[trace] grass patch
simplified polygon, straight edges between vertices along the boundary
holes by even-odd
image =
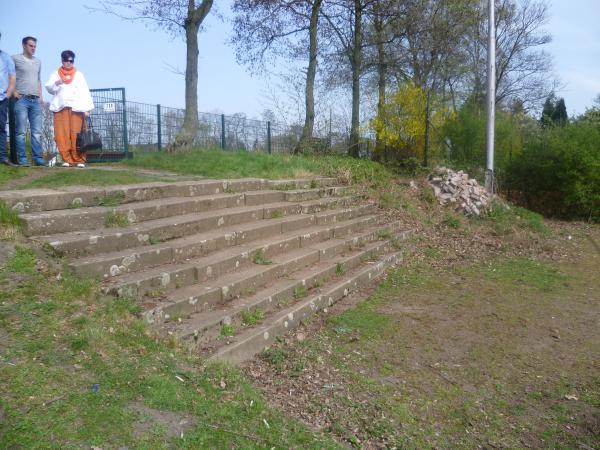
[[[19,189],[41,188],[52,188],[77,185],[88,186],[104,186],[124,184],[131,184],[162,181],[162,178],[153,176],[143,175],[130,170],[105,170],[88,168],[84,170],[66,170],[58,169],[55,171],[49,171],[46,176],[36,179],[24,185],[19,187]]]
[[[23,168],[19,168],[9,167],[2,164],[0,167],[0,186],[4,185],[10,181],[16,180],[24,177],[28,175],[29,171]]]
[[[317,175],[333,177],[342,176],[349,181],[356,183],[379,183],[383,185],[392,181],[394,177],[393,172],[384,165],[367,160],[363,160],[344,156],[320,155],[304,155],[300,156],[284,155],[272,155],[242,151],[202,150],[198,149],[187,152],[178,153],[176,157],[166,153],[149,153],[136,155],[135,159],[125,161],[121,163],[131,167],[140,167],[171,171],[179,174],[203,176],[213,178],[233,178],[256,177],[270,179],[293,178],[302,175],[307,177]]]
[[[509,234],[518,228],[539,233],[547,233],[548,229],[544,223],[543,218],[540,214],[535,213],[524,208],[509,205],[501,202],[495,201],[487,214],[482,218],[491,222],[494,229],[500,234]]]
[[[261,309],[257,307],[251,311],[247,310],[243,311],[241,314],[242,321],[244,325],[249,326],[255,325],[260,322],[264,319],[264,314]]]
[[[229,337],[235,335],[236,331],[236,329],[235,325],[231,324],[223,324],[220,332],[221,336],[225,337]]]
[[[484,273],[487,278],[502,284],[526,286],[545,292],[552,292],[568,285],[569,277],[563,274],[556,266],[545,263],[524,258],[512,258],[508,260],[495,261],[487,265]]]
[[[201,361],[190,356],[172,341],[161,339],[137,314],[140,310],[132,299],[102,296],[95,281],[76,277],[63,267],[42,266],[30,248],[19,247],[0,271],[0,331],[2,350],[0,357],[0,402],[3,418],[0,448],[153,448],[338,448],[334,443],[309,430],[301,424],[269,409],[260,395],[247,381],[239,370],[216,364],[203,367]],[[195,425],[182,436],[168,437],[167,426],[157,424],[141,430],[136,424],[142,418],[131,406],[139,402],[147,408],[191,418]]]
[[[8,206],[4,201],[0,200],[0,225],[7,225],[15,227],[20,227],[20,221],[17,212]]]
[[[122,192],[113,192],[101,198],[97,198],[97,206],[114,207],[119,206],[123,202],[125,198],[125,194]]]
[[[462,225],[462,223],[461,218],[453,214],[447,214],[442,222],[444,224],[448,227],[454,229],[459,229]]]

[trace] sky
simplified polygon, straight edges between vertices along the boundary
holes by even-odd
[[[92,12],[84,7],[96,5],[96,0],[63,0],[59,3],[42,0],[2,0],[0,24],[0,49],[11,54],[22,53],[21,38],[29,34],[38,38],[37,56],[42,60],[42,83],[60,64],[60,51],[71,48],[76,54],[76,65],[85,75],[91,88],[125,87],[127,100],[174,107],[184,107],[184,77],[176,71],[184,72],[185,66],[185,44],[182,38],[173,38],[165,32],[139,22],[126,22],[116,17],[99,12]],[[547,28],[553,36],[553,42],[545,48],[554,57],[555,73],[565,87],[558,95],[564,97],[570,115],[582,114],[600,92],[600,28],[597,21],[600,16],[600,0],[550,0],[551,18]],[[244,112],[248,117],[260,118],[262,111],[272,107],[272,94],[278,81],[249,75],[246,68],[236,63],[234,49],[226,43],[230,39],[231,24],[218,18],[212,11],[205,21],[205,30],[199,34],[199,78],[198,89],[199,111],[229,114]],[[224,15],[228,14],[231,0],[216,0],[217,10]]]

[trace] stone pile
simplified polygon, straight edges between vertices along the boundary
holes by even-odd
[[[433,189],[436,197],[442,206],[453,205],[456,211],[460,211],[467,216],[478,216],[487,208],[491,201],[491,197],[484,188],[478,184],[477,180],[469,178],[468,174],[462,171],[456,172],[447,168],[442,167],[435,169],[433,174],[429,176],[429,182]]]

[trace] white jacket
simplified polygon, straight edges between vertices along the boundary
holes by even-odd
[[[63,83],[58,85],[55,84],[60,78],[57,70],[51,74],[49,79],[45,85],[47,91],[54,96],[48,108],[53,112],[57,112],[66,107],[70,107],[74,112],[86,112],[91,111],[94,107],[93,100],[83,73],[77,70],[72,82],[68,84]]]

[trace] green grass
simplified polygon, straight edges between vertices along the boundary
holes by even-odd
[[[26,247],[17,247],[13,255],[0,270],[0,408],[3,414],[0,448],[128,448],[132,449],[203,448],[338,448],[335,444],[297,422],[269,409],[261,396],[237,369],[216,364],[206,366],[170,341],[159,337],[138,317],[139,307],[129,298],[116,299],[102,296],[95,281],[75,277],[65,268],[40,263],[32,250]],[[190,419],[194,425],[183,436],[167,437],[166,428],[158,424],[135,433],[136,423],[147,419],[132,406],[138,403],[159,413],[168,411]]]
[[[8,225],[18,227],[20,226],[20,222],[18,217],[18,213],[7,205],[4,201],[0,200],[0,224],[4,225]]]
[[[485,268],[485,276],[494,281],[508,285],[515,285],[533,288],[541,291],[552,292],[565,287],[568,287],[570,278],[562,273],[553,265],[524,258],[512,258],[508,260],[491,261]]]
[[[248,326],[252,326],[260,322],[264,319],[264,314],[261,309],[257,307],[252,310],[253,311],[246,310],[241,313],[241,316],[243,324]]]
[[[114,207],[119,206],[123,202],[125,198],[125,194],[122,192],[114,192],[109,194],[97,199],[96,198],[98,206]]]
[[[255,177],[274,179],[320,175],[329,176],[337,176],[343,174],[349,174],[352,182],[366,182],[370,184],[374,182],[385,184],[393,179],[393,172],[382,165],[368,160],[362,160],[341,156],[327,156],[321,155],[307,156],[273,155],[240,151],[203,150],[195,150],[174,155],[165,153],[150,153],[137,155],[134,159],[123,162],[127,166],[165,170],[181,174],[205,176],[212,178],[232,178]]]
[[[39,188],[43,187],[48,188],[52,188],[75,185],[94,186],[104,186],[124,184],[129,184],[162,181],[162,178],[153,176],[143,175],[130,170],[106,170],[87,168],[84,170],[72,170],[64,169],[48,170],[46,176],[34,180],[24,185],[19,187],[19,189]]]
[[[523,208],[506,204],[497,201],[492,204],[490,211],[482,219],[491,222],[495,230],[501,234],[507,234],[518,228],[538,233],[547,233],[548,230],[543,220],[543,216]]]
[[[235,325],[231,324],[223,324],[220,332],[221,336],[225,337],[229,337],[235,335],[236,331],[236,329]]]
[[[14,180],[16,180],[24,177],[30,172],[26,169],[22,168],[9,167],[2,164],[0,167],[0,188],[8,182]]]

